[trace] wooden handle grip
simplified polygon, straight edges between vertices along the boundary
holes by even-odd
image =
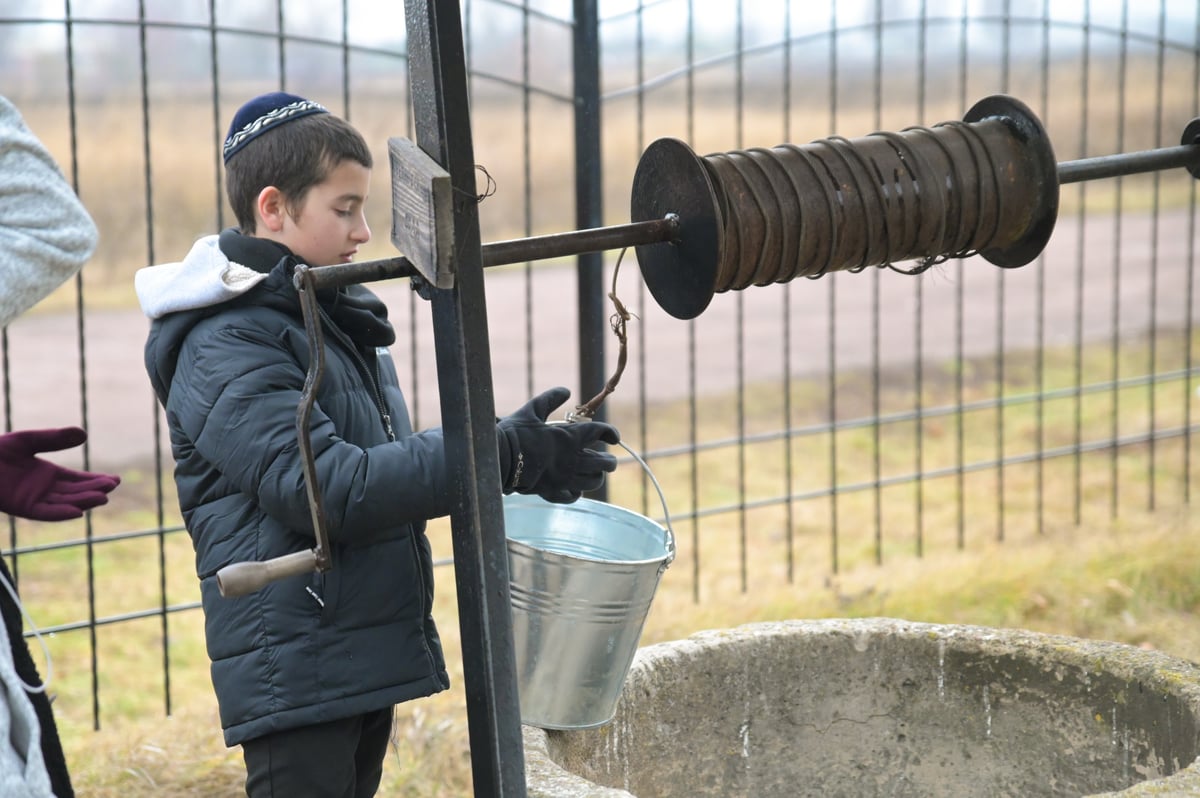
[[[269,583],[283,578],[317,570],[318,561],[315,551],[308,550],[281,556],[267,561],[254,561],[234,563],[220,569],[216,575],[219,591],[223,597],[237,597],[247,595],[260,589]]]

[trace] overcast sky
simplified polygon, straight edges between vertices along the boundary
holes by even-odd
[[[884,19],[924,14],[936,18],[1008,13],[1014,16],[1049,16],[1058,22],[1082,22],[1087,14],[1096,26],[1117,26],[1127,14],[1132,28],[1153,28],[1164,11],[1169,33],[1188,42],[1194,38],[1197,9],[1195,0],[1047,0],[835,0],[839,27],[873,22],[878,8],[883,8]],[[744,23],[751,30],[779,32],[786,6],[791,3],[793,30],[827,29],[833,13],[832,0],[733,0],[692,0],[697,34],[702,35],[730,30],[735,24],[740,5]],[[345,0],[350,38],[360,44],[381,44],[401,40],[404,29],[404,4],[399,0]],[[681,34],[680,11],[687,8],[688,0],[599,0],[601,18],[614,28],[622,28],[621,20],[643,11],[643,34],[651,38]],[[284,0],[283,13],[289,33],[340,37],[343,0]],[[522,13],[508,5],[479,0],[468,0],[473,22],[495,35],[520,34]],[[158,20],[207,23],[210,0],[144,0],[147,18]],[[138,0],[72,0],[70,5],[73,16],[135,19],[138,14]],[[60,20],[64,14],[64,0],[2,0],[0,16],[10,18],[36,17]],[[246,3],[241,0],[216,0],[215,9],[218,20],[232,25],[254,14],[274,22],[277,5],[273,2]],[[570,20],[571,0],[526,0],[528,8],[541,16]]]

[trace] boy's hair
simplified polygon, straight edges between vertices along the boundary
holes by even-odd
[[[331,171],[344,161],[352,160],[369,169],[374,165],[371,153],[362,135],[347,122],[329,113],[315,113],[290,120],[247,142],[226,163],[226,191],[239,228],[246,235],[255,233],[257,197],[265,187],[274,186],[280,190],[290,214],[298,215],[309,189],[325,180]]]

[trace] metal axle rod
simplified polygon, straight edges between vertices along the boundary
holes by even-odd
[[[1195,175],[1195,170],[1200,167],[1200,145],[1193,143],[1157,149],[1116,155],[1102,156],[1059,163],[1057,167],[1058,183],[1065,184],[1184,167]]]
[[[680,224],[678,214],[670,213],[663,218],[593,229],[496,242],[482,245],[483,263],[484,267],[576,255],[675,240],[679,234]]]
[[[518,239],[505,240],[481,245],[483,265],[487,267],[599,252],[625,247],[673,241],[678,237],[679,217],[669,213],[664,218],[625,224]],[[312,288],[317,290],[389,279],[421,277],[418,269],[407,257],[398,256],[347,264],[308,268],[306,277]]]

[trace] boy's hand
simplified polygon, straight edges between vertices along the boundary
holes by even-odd
[[[87,438],[86,432],[77,426],[68,428],[18,431],[0,435],[0,511],[23,518],[45,521],[58,521],[81,517],[84,511],[107,502],[107,495],[121,482],[118,476],[73,470],[37,457],[36,453],[61,450],[81,445]]]
[[[542,393],[528,402],[515,413],[499,420],[497,428],[504,491],[538,495],[549,502],[572,503],[586,491],[597,489],[603,484],[605,474],[616,470],[616,459],[613,455],[587,448],[598,441],[616,445],[620,439],[616,428],[606,423],[594,421],[562,423],[547,423],[548,416],[569,399],[570,393],[566,387],[556,387]]]

